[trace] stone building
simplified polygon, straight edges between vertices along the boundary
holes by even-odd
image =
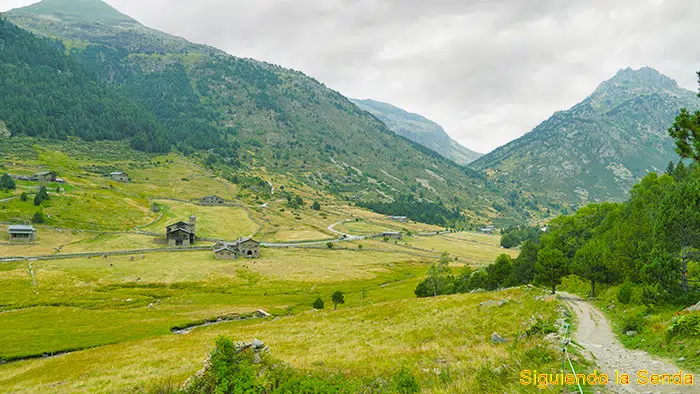
[[[180,247],[184,247],[194,245],[196,238],[196,217],[192,215],[189,222],[181,221],[170,225],[166,227],[166,236],[169,246]]]
[[[408,223],[409,220],[408,217],[404,216],[389,216],[388,218],[393,221],[404,223]]]
[[[225,200],[223,198],[216,195],[211,195],[205,197],[200,200],[200,204],[203,205],[221,205],[225,204]]]
[[[113,180],[119,182],[127,183],[130,181],[128,176],[126,173],[122,172],[113,172],[109,174],[109,177]]]
[[[9,238],[10,242],[32,242],[36,240],[36,230],[33,226],[17,225],[10,225],[8,228]]]
[[[43,183],[54,182],[56,179],[56,173],[52,171],[43,171],[35,174],[30,179],[33,181],[35,181]]]
[[[214,251],[216,259],[236,259],[240,257],[249,258],[258,258],[259,256],[260,243],[250,238],[242,238],[232,242],[219,242],[214,247]]]
[[[387,232],[389,231],[379,234],[379,237],[393,239],[402,239],[402,233],[398,232]]]

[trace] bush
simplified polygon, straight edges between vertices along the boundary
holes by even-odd
[[[406,368],[402,368],[394,377],[395,390],[401,394],[412,394],[420,392],[420,387],[415,378]]]
[[[25,192],[23,192],[20,197],[20,200],[24,202],[28,201],[28,194]]]
[[[618,291],[617,298],[620,303],[625,304],[629,304],[631,300],[632,296],[633,288],[632,282],[626,281],[620,287]]]
[[[667,329],[667,336],[672,337],[678,335],[683,336],[700,337],[700,313],[691,313],[674,317],[671,323]]]
[[[39,224],[45,223],[45,218],[44,214],[40,212],[36,212],[33,216],[32,219],[32,223]]]
[[[334,248],[334,244],[331,242],[327,242],[326,245],[329,249],[333,249]]]
[[[319,211],[321,208],[320,203],[319,205],[318,201],[315,201],[311,207],[314,210]]]
[[[312,307],[315,309],[321,310],[319,309],[324,309],[324,301],[319,297],[313,302]]]
[[[526,334],[529,336],[531,336],[539,334],[546,335],[550,333],[554,333],[558,330],[551,324],[542,320],[543,319],[537,319],[534,325],[527,329]]]
[[[632,331],[640,332],[644,326],[645,322],[643,316],[639,315],[636,315],[625,318],[623,324],[623,332]]]

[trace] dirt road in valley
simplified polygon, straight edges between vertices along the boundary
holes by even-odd
[[[611,381],[606,387],[609,392],[622,393],[700,393],[700,386],[697,382],[692,386],[668,385],[641,385],[637,383],[638,371],[644,370],[658,374],[666,373],[677,374],[680,369],[671,362],[654,358],[644,351],[627,349],[618,341],[613,332],[608,321],[601,311],[578,296],[566,293],[559,293],[576,315],[578,320],[578,327],[571,337],[574,341],[584,347],[591,357],[599,367],[601,372],[608,374]],[[614,385],[616,369],[621,374],[629,374],[630,380],[630,385]],[[694,373],[694,380],[700,377]]]

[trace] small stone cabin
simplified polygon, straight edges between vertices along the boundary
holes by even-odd
[[[398,232],[384,232],[380,234],[380,237],[392,239],[402,239],[402,233]]]
[[[479,228],[479,230],[481,233],[488,234],[493,234],[495,229],[494,226],[486,226]]]
[[[389,216],[388,218],[393,221],[404,223],[408,223],[408,217],[404,216]]]
[[[36,230],[33,226],[17,225],[10,225],[8,228],[9,238],[10,242],[32,242],[36,240]]]
[[[233,242],[219,242],[214,247],[214,251],[216,259],[236,259],[240,257],[249,258],[258,258],[259,256],[260,243],[250,238],[242,238]]]
[[[56,173],[52,171],[43,171],[35,174],[34,175],[34,176],[30,178],[31,180],[36,181],[42,183],[54,182],[56,179]]]
[[[113,172],[109,174],[109,175],[112,180],[119,182],[127,183],[130,181],[128,176],[126,173],[122,172]]]
[[[225,200],[223,198],[216,195],[211,195],[205,197],[200,200],[200,204],[203,205],[221,205],[225,204]]]
[[[166,236],[169,246],[174,247],[185,247],[194,245],[196,238],[196,220],[195,216],[190,216],[190,222],[181,221],[170,225],[166,227]]]

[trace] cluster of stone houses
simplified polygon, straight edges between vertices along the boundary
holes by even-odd
[[[216,259],[238,259],[239,257],[250,258],[258,258],[259,256],[260,243],[250,238],[241,238],[232,242],[218,242],[214,247],[214,252]]]
[[[260,243],[252,238],[241,238],[232,242],[217,242],[213,249],[216,259],[238,259],[239,257],[250,258],[258,258],[260,254]],[[174,247],[186,247],[193,246],[197,240],[196,233],[196,216],[191,215],[188,222],[181,221],[170,225],[166,227],[166,238],[169,246]]]

